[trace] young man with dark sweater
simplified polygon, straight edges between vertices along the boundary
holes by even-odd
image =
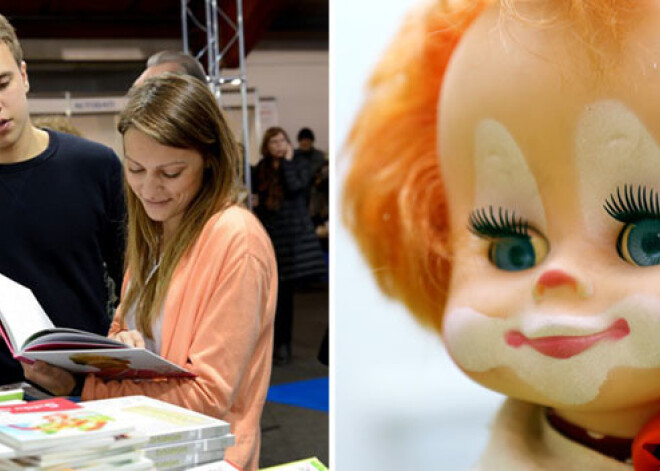
[[[60,327],[71,327],[106,335],[110,320],[107,275],[120,287],[122,278],[124,241],[124,208],[121,164],[115,153],[107,147],[74,136],[34,127],[30,120],[27,103],[28,77],[22,51],[14,30],[6,18],[0,15],[0,273],[30,288],[54,324]],[[0,341],[0,385],[23,380],[23,370],[4,344]]]

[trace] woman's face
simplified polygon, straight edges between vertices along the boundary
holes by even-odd
[[[284,158],[286,154],[288,145],[288,141],[283,133],[278,133],[270,138],[268,141],[267,146],[269,152],[273,157],[280,158]]]
[[[126,179],[130,187],[142,204],[149,218],[163,224],[164,235],[171,234],[180,223],[181,217],[201,188],[203,179],[204,162],[200,153],[192,149],[183,149],[165,146],[138,130],[132,127],[124,134],[124,170]]]
[[[452,358],[469,376],[490,388],[532,402],[579,411],[616,411],[658,400],[660,392],[660,127],[660,75],[657,70],[660,62],[660,13],[642,30],[633,32],[621,55],[605,49],[608,68],[589,67],[594,56],[570,31],[508,25],[500,31],[496,12],[490,11],[476,22],[453,57],[440,100],[439,128],[441,164],[448,195],[453,256],[449,295],[444,316],[443,335]]]

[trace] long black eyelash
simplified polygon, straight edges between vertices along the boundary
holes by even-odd
[[[517,218],[514,211],[510,214],[508,210],[501,207],[496,212],[492,205],[487,208],[482,208],[472,211],[469,217],[468,224],[469,230],[478,236],[489,238],[496,238],[516,236],[528,236],[529,223],[521,217]]]
[[[637,221],[646,218],[660,218],[660,200],[658,192],[651,189],[647,190],[646,186],[639,186],[635,189],[632,185],[625,184],[623,188],[623,196],[621,190],[621,186],[617,187],[616,194],[611,194],[608,200],[604,203],[603,207],[608,214],[615,219],[623,223],[628,223]]]

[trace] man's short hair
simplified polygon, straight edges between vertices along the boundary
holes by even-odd
[[[308,128],[302,128],[298,133],[297,138],[298,142],[304,139],[309,139],[313,141],[316,139],[312,130]]]
[[[23,52],[14,28],[9,22],[6,17],[0,14],[0,40],[6,44],[13,56],[15,61],[20,68],[23,58]]]
[[[189,54],[179,51],[165,50],[156,53],[150,56],[147,61],[147,68],[165,63],[175,63],[181,67],[181,73],[194,77],[206,83],[207,83],[207,77],[203,67],[199,61]]]

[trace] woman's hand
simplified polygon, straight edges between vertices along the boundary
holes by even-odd
[[[25,378],[31,382],[40,386],[54,395],[59,396],[66,396],[71,394],[75,388],[76,384],[75,378],[72,374],[65,370],[41,361],[35,361],[33,364],[21,363],[24,371]]]
[[[291,161],[293,158],[294,153],[292,144],[288,142],[287,141],[286,148],[285,158],[287,161]]]
[[[145,344],[144,339],[142,335],[139,331],[135,330],[123,330],[113,335],[109,335],[110,338],[126,344],[131,347],[138,348],[145,348]]]

